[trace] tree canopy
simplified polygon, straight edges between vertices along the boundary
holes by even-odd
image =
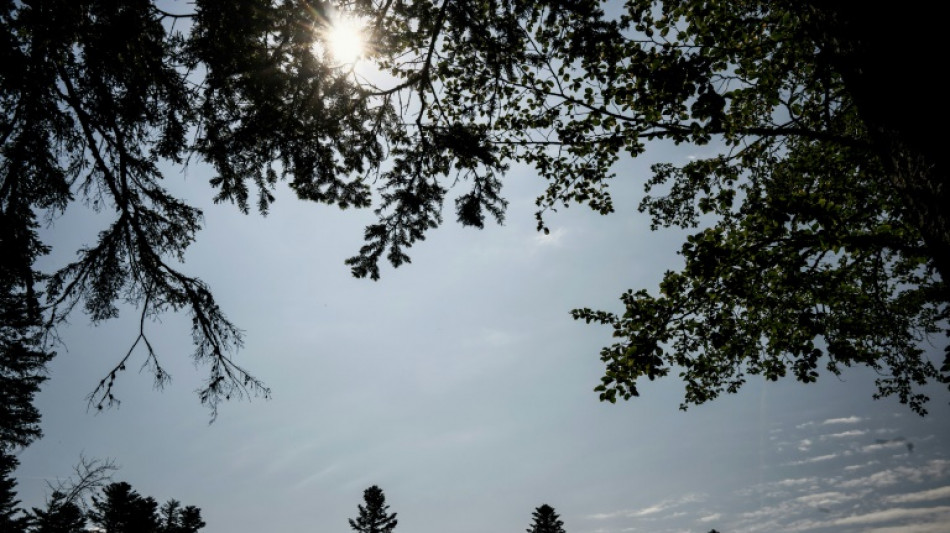
[[[215,200],[266,213],[282,180],[302,199],[344,208],[374,206],[378,219],[366,229],[364,246],[347,262],[356,276],[377,279],[383,260],[397,267],[409,261],[407,250],[443,221],[444,202],[453,202],[458,223],[482,228],[486,218],[504,220],[503,178],[511,163],[530,164],[548,186],[537,202],[538,230],[547,231],[545,214],[565,204],[584,204],[604,215],[614,210],[609,188],[621,157],[638,157],[657,141],[717,147],[714,157],[655,165],[650,176],[621,176],[644,181],[646,192],[641,207],[655,227],[696,228],[682,248],[683,269],[667,273],[658,291],[632,290],[621,295],[621,312],[577,309],[573,317],[612,326],[617,342],[600,352],[607,369],[598,390],[605,401],[637,396],[637,382],[678,372],[686,387],[683,407],[737,391],[750,374],[813,381],[823,367],[835,373],[855,364],[878,370],[878,396],[895,395],[917,412],[926,412],[919,386],[933,381],[950,384],[950,358],[939,365],[925,357],[920,341],[946,328],[950,258],[946,164],[922,111],[941,112],[936,92],[920,75],[924,57],[886,32],[919,15],[873,13],[850,2],[652,0],[544,2],[521,0],[350,0],[340,3],[273,0],[171,2],[100,0],[0,2],[0,213],[3,221],[4,293],[52,329],[80,305],[95,322],[115,317],[122,302],[139,306],[141,334],[94,391],[91,402],[100,407],[115,401],[111,385],[138,348],[160,384],[167,376],[145,333],[144,320],[171,309],[191,314],[196,360],[210,370],[200,400],[216,409],[220,400],[269,390],[231,358],[242,339],[204,282],[184,272],[181,260],[201,225],[201,211],[168,194],[160,167],[200,159],[214,167]],[[36,257],[46,250],[36,231],[37,217],[77,202],[112,214],[113,222],[76,260],[48,276],[35,270]],[[364,58],[383,74],[370,78],[320,52],[325,29],[343,14],[362,20],[370,46]],[[9,322],[21,339],[33,339],[37,321]],[[912,30],[931,43],[933,19]]]
[[[151,497],[143,497],[126,482],[116,482],[103,487],[100,496],[92,496],[92,508],[87,515],[89,521],[106,533],[196,533],[206,525],[201,516],[200,509],[191,505],[183,507],[178,500],[171,499],[159,508],[158,503]]]

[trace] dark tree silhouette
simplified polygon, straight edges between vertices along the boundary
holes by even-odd
[[[156,501],[150,497],[144,497],[137,493],[127,482],[116,482],[104,487],[101,496],[92,496],[92,507],[87,518],[105,533],[158,533],[161,528],[157,511],[158,506]]]
[[[85,514],[79,506],[68,499],[68,495],[61,492],[55,491],[50,497],[45,510],[36,508],[32,510],[30,533],[86,533],[86,521]]]
[[[201,516],[199,507],[188,505],[181,511],[179,528],[177,533],[194,533],[203,528],[206,524]]]
[[[565,533],[563,526],[563,521],[560,520],[559,515],[555,512],[554,508],[547,504],[544,504],[536,508],[532,514],[533,520],[531,527],[527,528],[527,533]]]
[[[614,311],[576,309],[574,318],[611,326],[616,343],[600,351],[606,369],[598,390],[605,401],[637,397],[639,380],[679,374],[685,386],[683,408],[739,390],[749,375],[815,381],[822,367],[835,374],[859,364],[879,372],[876,397],[893,395],[923,415],[927,382],[950,384],[950,353],[942,366],[926,358],[920,341],[947,330],[950,296],[950,188],[946,150],[931,126],[949,118],[927,50],[939,50],[943,33],[937,9],[871,10],[856,2],[753,0],[739,3],[698,0],[631,0],[606,10],[607,2],[357,0],[345,5],[369,23],[372,58],[394,81],[378,87],[315,52],[334,3],[194,1],[193,11],[170,13],[157,1],[82,0],[74,2],[4,2],[0,11],[0,257],[7,261],[1,305],[16,312],[2,334],[42,361],[50,356],[36,340],[37,325],[56,327],[79,305],[97,322],[115,317],[122,302],[139,306],[139,335],[95,389],[90,400],[97,408],[112,404],[114,381],[138,349],[160,385],[168,377],[148,339],[146,320],[170,309],[190,313],[196,360],[210,371],[199,397],[215,411],[221,400],[269,391],[232,359],[242,337],[201,280],[184,273],[179,264],[200,226],[201,212],[167,193],[161,168],[198,159],[214,168],[215,200],[268,212],[276,183],[284,179],[301,199],[341,207],[365,207],[380,198],[361,250],[347,261],[356,276],[377,279],[383,262],[398,266],[409,261],[408,250],[440,223],[453,186],[456,219],[465,226],[483,227],[486,219],[504,220],[503,177],[512,163],[530,164],[548,186],[537,202],[538,229],[548,231],[544,216],[563,205],[585,204],[603,215],[614,210],[609,188],[619,157],[639,157],[656,141],[705,147],[703,158],[655,164],[642,180],[648,190],[641,204],[655,228],[678,227],[692,232],[682,247],[683,267],[667,273],[658,290],[629,290]],[[76,201],[112,214],[112,224],[73,261],[48,276],[41,303],[35,262],[45,249],[35,230],[38,215],[57,214]]]
[[[387,514],[389,507],[385,502],[385,496],[381,488],[374,485],[364,491],[364,499],[365,505],[358,505],[359,515],[356,519],[349,519],[349,525],[355,531],[361,533],[390,533],[397,525],[397,513]]]
[[[160,524],[159,533],[195,533],[206,525],[200,515],[200,509],[194,506],[189,506],[182,508],[178,500],[172,499],[167,502],[161,507],[160,514]]]
[[[26,446],[41,435],[39,411],[33,406],[33,399],[45,377],[45,366],[54,354],[43,349],[41,338],[44,331],[42,317],[34,286],[42,279],[33,269],[33,263],[44,248],[35,239],[32,217],[22,221],[23,213],[11,213],[6,209],[0,196],[0,452],[4,453]],[[0,182],[0,195],[5,186]]]
[[[55,501],[59,504],[69,503],[77,505],[86,510],[88,497],[111,482],[112,475],[118,468],[113,460],[90,459],[80,455],[80,461],[73,469],[73,475],[54,483],[48,483],[48,487],[53,492],[47,503],[49,508],[53,507]]]
[[[19,463],[16,457],[0,450],[0,532],[20,533],[24,531],[28,520],[19,507],[16,491],[16,481],[13,477],[13,472]]]

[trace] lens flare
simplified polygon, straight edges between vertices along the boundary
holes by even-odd
[[[347,16],[337,16],[332,18],[329,24],[322,33],[327,52],[333,60],[342,64],[353,64],[365,55],[365,42],[364,31],[359,21]]]

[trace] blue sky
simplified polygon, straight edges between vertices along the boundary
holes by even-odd
[[[528,171],[517,167],[505,181],[510,207],[507,224],[479,231],[457,227],[447,209],[447,223],[412,250],[413,264],[385,270],[379,282],[353,279],[343,261],[358,250],[370,212],[341,211],[293,200],[283,188],[270,216],[243,216],[232,206],[211,204],[207,169],[168,172],[169,188],[205,209],[205,227],[187,256],[186,271],[204,278],[230,318],[246,331],[246,345],[237,358],[273,389],[273,399],[226,403],[214,425],[194,394],[204,372],[192,365],[188,317],[170,314],[146,327],[174,381],[159,393],[133,363],[117,385],[121,407],[98,414],[86,409],[85,396],[135,339],[135,314],[94,327],[79,313],[61,333],[63,342],[39,401],[46,437],[20,453],[19,486],[24,504],[41,505],[47,481],[68,475],[80,456],[112,458],[122,467],[114,477],[161,501],[172,498],[201,507],[209,533],[346,531],[367,486],[379,484],[400,520],[397,530],[406,533],[524,531],[535,507],[547,502],[559,512],[569,533],[816,531],[948,531],[950,516],[950,436],[946,390],[932,389],[931,416],[921,419],[893,400],[872,401],[874,374],[857,370],[813,384],[750,382],[740,393],[681,413],[682,386],[671,378],[642,386],[643,397],[614,405],[600,403],[593,390],[603,370],[597,351],[612,340],[607,329],[572,321],[568,312],[576,306],[618,310],[618,295],[628,288],[654,289],[666,268],[677,268],[681,232],[650,232],[648,221],[635,210],[650,161],[683,161],[691,152],[657,147],[645,159],[620,165],[614,191],[618,212],[605,218],[578,206],[549,215],[550,236],[534,232],[533,201],[545,185]],[[56,251],[43,262],[49,268],[68,260],[79,245],[91,243],[102,220],[79,208],[56,221],[47,234]],[[936,358],[945,339],[936,338],[932,352]]]

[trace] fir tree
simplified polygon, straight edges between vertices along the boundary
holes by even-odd
[[[81,508],[76,504],[68,499],[67,495],[56,490],[51,496],[45,510],[33,508],[32,517],[31,533],[85,533],[86,518]]]
[[[533,522],[530,528],[526,529],[527,533],[565,533],[563,526],[563,521],[559,520],[559,515],[555,512],[554,508],[546,504],[537,507],[533,514]]]
[[[18,506],[19,502],[16,498],[16,480],[11,476],[18,464],[16,457],[7,453],[0,447],[0,532],[7,533],[20,533],[25,531],[26,520]]]
[[[182,508],[179,500],[171,499],[163,505],[160,511],[160,533],[195,533],[206,525],[200,515],[200,509],[194,506],[189,506]]]
[[[152,497],[143,497],[133,489],[127,482],[117,482],[109,485],[103,489],[101,497],[92,497],[93,508],[89,514],[89,520],[105,533],[157,533],[160,529],[160,525],[157,510],[158,504]]]
[[[180,523],[179,530],[175,533],[196,533],[206,525],[201,516],[199,507],[189,505],[182,510],[180,516]]]
[[[374,485],[364,491],[365,506],[359,505],[359,517],[355,519],[349,519],[349,523],[352,529],[360,533],[390,533],[397,525],[396,513],[387,514],[389,507],[385,502],[385,496],[381,488]]]

